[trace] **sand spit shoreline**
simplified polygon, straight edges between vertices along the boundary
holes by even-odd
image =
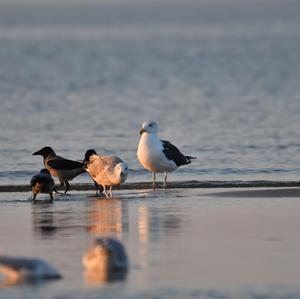
[[[266,181],[262,180],[258,181],[202,181],[192,180],[190,181],[174,181],[168,183],[167,189],[199,188],[264,188],[278,188],[299,187],[298,193],[300,196],[300,181]],[[129,182],[115,188],[117,190],[131,190],[152,189],[152,182]],[[29,184],[23,185],[0,185],[0,192],[27,192],[31,191]],[[95,188],[93,184],[87,183],[77,183],[71,185],[70,190],[77,191],[94,190]],[[159,182],[157,185],[157,188],[163,188],[163,183]],[[224,191],[224,196],[232,196]]]

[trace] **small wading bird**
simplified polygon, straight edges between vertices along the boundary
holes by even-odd
[[[50,173],[47,169],[41,169],[39,173],[35,174],[32,178],[30,183],[33,195],[32,200],[34,202],[35,202],[37,194],[40,193],[45,193],[49,194],[50,198],[50,201],[53,202],[53,192],[55,188],[54,183],[54,181]]]
[[[39,259],[31,258],[13,257],[0,255],[0,273],[4,275],[5,279],[2,283],[2,285],[11,285],[21,283],[29,282],[38,281],[46,279],[59,279],[63,277],[50,265],[44,261]]]
[[[157,137],[158,127],[156,122],[152,121],[147,121],[142,124],[140,132],[140,136],[141,135],[137,151],[137,156],[139,161],[143,167],[152,173],[153,183],[153,189],[157,188],[156,187],[156,173],[165,173],[164,178],[164,188],[166,188],[167,178],[167,174],[175,170],[180,166],[190,164],[192,159],[197,159],[191,156],[186,156],[180,152],[178,148],[169,142],[170,141],[161,140]]]
[[[64,194],[66,194],[70,186],[69,181],[75,177],[85,172],[82,162],[75,161],[63,158],[57,155],[51,147],[47,146],[32,154],[35,155],[39,155],[43,156],[44,164],[46,169],[48,169],[52,176],[56,176],[60,180],[61,188],[64,184],[66,186]]]
[[[124,246],[118,240],[108,237],[101,237],[103,238],[96,239],[92,247],[86,251],[82,258],[82,262],[85,269],[84,278],[90,283],[99,283],[115,281],[120,280],[124,280],[126,277],[128,269],[128,260]]]
[[[112,196],[112,186],[119,185],[125,181],[128,175],[128,165],[122,160],[116,156],[98,156],[94,150],[88,150],[85,155],[84,167],[94,181],[95,182],[103,187],[103,192],[107,198]],[[109,195],[106,191],[106,187],[110,187]]]

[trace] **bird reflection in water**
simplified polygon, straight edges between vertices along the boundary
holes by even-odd
[[[139,217],[138,220],[138,224],[139,246],[139,264],[143,267],[147,266],[148,256],[148,247],[150,227],[149,210],[148,206],[145,204],[143,204],[139,207],[138,212]]]
[[[47,238],[53,235],[54,235],[57,230],[57,228],[54,224],[54,211],[49,209],[49,206],[44,205],[40,205],[38,206],[34,206],[32,213],[33,226],[34,232]]]
[[[117,281],[125,280],[127,275],[128,267],[128,259],[124,247],[120,241],[124,231],[128,231],[128,211],[125,202],[115,198],[104,199],[96,199],[89,202],[90,203],[88,215],[88,232],[92,235],[97,237],[92,247],[85,252],[82,259],[85,271],[84,272],[84,279],[88,285],[97,285]]]
[[[103,237],[95,240],[93,246],[86,251],[83,256],[82,261],[85,270],[84,273],[84,280],[90,285],[97,285],[106,283],[110,282],[119,281],[125,280],[127,275],[128,269],[128,259],[124,247],[121,242],[113,238],[109,237]]]
[[[179,214],[178,210],[171,207],[167,207],[164,209],[152,207],[151,208],[147,202],[141,202],[138,208],[138,224],[139,250],[139,265],[142,267],[146,267],[148,263],[149,255],[149,244],[155,240],[162,239],[167,240],[175,237],[176,238],[182,227],[183,215]]]
[[[127,209],[125,209],[124,204],[121,200],[113,198],[108,199],[94,200],[91,203],[89,214],[89,220],[88,231],[93,235],[103,236],[108,235],[114,235],[117,239],[121,240],[123,230],[127,228],[126,221]]]

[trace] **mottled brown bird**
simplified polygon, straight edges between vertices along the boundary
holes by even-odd
[[[93,150],[88,150],[85,156],[85,168],[95,182],[103,187],[103,192],[106,197],[112,197],[112,186],[118,185],[124,182],[128,175],[128,165],[122,160],[116,156],[100,156],[93,153]],[[106,191],[107,186],[110,187],[109,195]],[[90,156],[89,157],[88,152],[90,152]]]

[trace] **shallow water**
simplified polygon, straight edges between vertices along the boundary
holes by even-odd
[[[64,277],[61,281],[3,288],[0,292],[0,298],[138,298],[142,296],[160,298],[256,298],[263,294],[267,298],[300,298],[299,281],[300,240],[298,231],[300,223],[300,204],[298,198],[292,197],[287,193],[279,198],[253,196],[250,191],[249,197],[240,197],[238,190],[230,190],[230,198],[223,198],[228,189],[220,189],[220,197],[214,189],[175,190],[116,191],[113,199],[96,199],[92,193],[76,192],[66,196],[56,196],[55,204],[39,204],[33,205],[28,201],[29,193],[0,193],[0,237],[1,251],[10,255],[36,256],[44,259],[57,268]],[[124,281],[113,283],[107,283],[104,278],[96,282],[87,281],[84,277],[84,272],[81,260],[84,253],[90,246],[96,236],[112,235],[124,243],[130,262],[128,274]]]
[[[179,170],[173,175],[173,179],[224,180],[251,180],[255,179],[298,180],[300,172],[300,136],[299,123],[300,101],[300,38],[299,23],[300,3],[288,0],[283,2],[271,1],[265,3],[247,1],[176,3],[145,3],[53,4],[0,4],[0,102],[0,153],[1,161],[0,184],[27,183],[34,172],[42,167],[41,157],[31,157],[33,152],[45,145],[50,145],[61,155],[73,159],[82,159],[85,150],[91,147],[104,154],[111,153],[117,154],[129,163],[132,172],[129,179],[133,181],[149,179],[149,175],[143,171],[136,158],[139,126],[144,119],[156,119],[161,127],[160,136],[175,143],[184,153],[197,156],[198,160],[191,166]],[[87,176],[76,178],[77,182],[88,181]]]

